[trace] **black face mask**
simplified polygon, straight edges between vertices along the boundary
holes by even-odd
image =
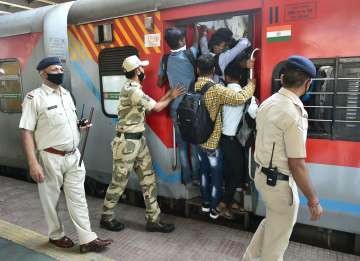
[[[62,73],[59,73],[55,74],[47,74],[48,76],[47,75],[48,81],[49,81],[57,85],[61,85],[63,81],[63,78],[64,74]]]
[[[145,73],[141,72],[140,73],[138,76],[140,82],[142,82],[145,78]]]

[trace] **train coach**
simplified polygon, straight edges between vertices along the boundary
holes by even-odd
[[[64,87],[72,93],[79,113],[84,105],[86,113],[94,106],[95,112],[85,157],[88,178],[95,183],[107,184],[111,181],[112,163],[110,143],[115,134],[116,110],[119,91],[125,79],[121,66],[122,62],[127,56],[135,54],[150,61],[150,66],[146,67],[145,92],[155,99],[161,97],[167,88],[156,88],[157,73],[161,57],[170,50],[164,41],[164,30],[172,25],[185,29],[188,43],[192,41],[192,24],[202,24],[215,29],[226,26],[233,31],[235,38],[247,35],[253,46],[261,49],[255,67],[257,86],[256,96],[262,101],[280,88],[279,80],[284,62],[289,55],[296,54],[311,58],[319,71],[309,93],[304,97],[304,103],[309,115],[308,148],[307,162],[310,170],[310,175],[325,211],[323,218],[312,225],[356,234],[356,241],[360,244],[360,161],[360,54],[359,17],[360,4],[358,0],[286,0],[225,0],[221,1],[191,0],[146,1],[124,0],[80,0],[46,7],[0,17],[0,66],[7,73],[0,78],[0,165],[27,169],[26,160],[21,146],[18,125],[21,113],[21,105],[24,95],[40,85],[40,78],[35,68],[38,61],[45,56],[60,56],[65,68],[65,78]],[[146,134],[158,179],[160,196],[187,202],[200,195],[197,188],[183,186],[173,135],[173,127],[167,112],[148,114]],[[246,210],[257,215],[265,215],[265,207],[254,188],[242,198]],[[310,225],[305,198],[302,194],[298,222]],[[132,174],[127,188],[138,190],[137,176]],[[249,176],[253,171],[253,166],[249,166]]]

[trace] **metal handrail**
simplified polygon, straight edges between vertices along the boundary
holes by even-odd
[[[177,167],[177,152],[176,143],[175,128],[173,124],[173,155],[172,164],[172,168],[174,171]]]

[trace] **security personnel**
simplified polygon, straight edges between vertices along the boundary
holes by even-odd
[[[266,216],[260,224],[249,245],[243,257],[243,261],[255,260],[268,261],[282,261],[293,227],[296,222],[299,204],[297,187],[298,185],[308,201],[311,220],[318,220],[323,212],[310,181],[305,163],[306,153],[305,145],[308,125],[307,114],[299,97],[305,94],[311,84],[311,77],[316,77],[316,68],[310,60],[301,56],[290,56],[286,62],[284,73],[281,77],[283,87],[279,91],[263,102],[258,111],[256,120],[257,132],[255,151],[255,159],[257,166],[255,174],[255,184],[263,199],[266,207]]]
[[[77,148],[80,140],[80,136],[75,108],[70,93],[61,86],[64,70],[58,57],[47,57],[40,61],[37,68],[43,81],[42,86],[26,94],[22,107],[22,114],[19,126],[26,155],[28,161],[30,174],[34,181],[38,183],[39,194],[48,227],[49,242],[59,247],[66,248],[74,246],[73,240],[65,236],[63,226],[58,216],[57,207],[62,185],[71,220],[74,224],[79,238],[81,252],[98,251],[103,250],[107,245],[111,244],[112,240],[102,240],[91,230],[87,204],[84,191],[85,169],[84,164],[79,165],[80,153]]]
[[[149,61],[142,61],[135,55],[126,58],[123,63],[123,69],[127,79],[120,93],[118,109],[118,122],[116,128],[117,134],[111,144],[113,155],[113,172],[111,184],[109,186],[104,200],[103,213],[100,222],[100,227],[113,231],[119,231],[123,229],[124,225],[114,218],[114,209],[120,197],[124,191],[129,177],[130,172],[133,168],[138,176],[143,193],[146,209],[146,230],[152,232],[160,232],[167,233],[173,231],[175,227],[173,224],[167,224],[160,221],[160,209],[157,202],[156,175],[153,169],[149,150],[144,136],[145,126],[145,112],[154,111],[158,112],[162,110],[175,98],[183,94],[184,90],[178,86],[170,90],[157,102],[148,96],[143,92],[141,83],[145,77],[144,71],[143,67],[148,65]]]

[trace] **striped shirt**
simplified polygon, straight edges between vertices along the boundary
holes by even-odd
[[[206,149],[213,150],[218,148],[220,138],[222,130],[222,120],[221,113],[223,105],[239,105],[245,103],[253,94],[255,89],[255,85],[250,81],[247,86],[240,90],[236,90],[230,89],[220,84],[216,84],[208,89],[204,96],[205,100],[205,104],[209,112],[211,119],[215,122],[215,126],[213,132],[205,143],[201,144],[200,146]],[[207,82],[214,82],[213,79],[208,78],[204,77],[199,77],[195,85],[195,91],[200,91]]]

